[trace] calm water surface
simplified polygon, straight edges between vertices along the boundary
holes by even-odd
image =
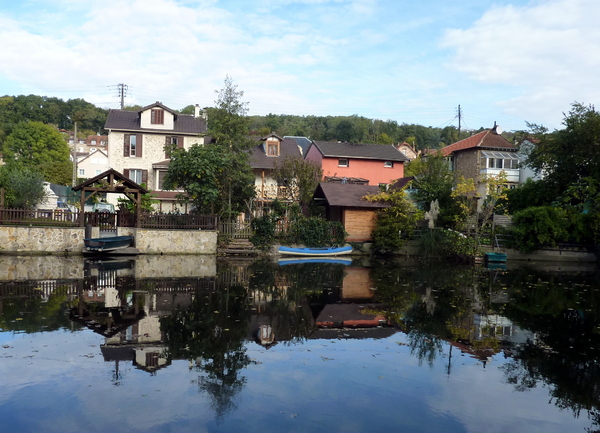
[[[270,261],[218,260],[214,257],[139,257],[135,259],[91,260],[69,257],[0,257],[0,432],[377,432],[584,432],[600,430],[600,322],[600,279],[596,268],[554,266],[522,267],[509,263],[508,270],[401,261],[390,262],[280,263]]]

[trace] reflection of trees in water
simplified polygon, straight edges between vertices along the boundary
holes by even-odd
[[[372,268],[372,277],[378,300],[382,302],[385,316],[406,332],[411,353],[421,362],[425,361],[432,367],[436,357],[442,353],[444,340],[464,341],[469,343],[473,328],[473,311],[476,300],[479,304],[485,295],[481,292],[482,282],[487,275],[480,268],[437,265],[412,267],[401,267],[389,262],[376,262]]]
[[[219,417],[236,406],[233,401],[236,394],[242,389],[246,379],[240,376],[240,372],[250,363],[244,344],[250,312],[246,290],[242,285],[218,285],[216,290],[208,292],[197,292],[189,306],[176,308],[171,315],[161,318],[161,329],[164,334],[167,347],[167,357],[172,358],[187,359],[192,362],[192,368],[206,374],[198,379],[199,390],[207,392],[212,400],[212,405]]]
[[[597,361],[600,357],[600,324],[598,320],[600,309],[600,283],[597,275],[574,275],[555,273],[543,273],[525,269],[507,275],[512,293],[511,303],[506,306],[505,316],[536,333],[538,340],[515,348],[512,360],[503,367],[507,382],[514,385],[517,391],[525,391],[540,384],[547,387],[556,405],[562,409],[571,409],[577,418],[585,410],[597,430],[600,426],[600,366]]]
[[[0,287],[1,292],[0,303],[0,328],[5,331],[32,333],[41,332],[48,332],[60,329],[71,329],[72,325],[68,317],[65,313],[69,306],[69,295],[73,293],[72,284],[62,284],[52,281],[56,286],[44,300],[43,292],[38,286],[47,282],[29,281],[3,283]],[[19,296],[12,296],[12,289],[15,285],[19,293]]]

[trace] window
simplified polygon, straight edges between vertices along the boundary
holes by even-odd
[[[502,159],[497,158],[496,160],[495,158],[496,164],[496,168],[501,169],[503,168],[503,164],[504,160]]]
[[[79,169],[79,176],[85,176],[85,169]]]
[[[174,136],[170,136],[172,137],[169,137],[169,144],[177,146],[178,142],[178,137]]]
[[[494,159],[495,158],[488,158],[488,168],[494,168],[494,163],[495,165]]]
[[[167,173],[167,170],[162,170],[158,171],[158,176],[157,189],[159,190],[163,190],[163,187],[164,179]]]
[[[100,170],[96,170],[96,175],[98,175],[102,173],[102,171]]]
[[[96,143],[96,140],[91,140],[91,144],[94,145],[96,145],[97,141]]]
[[[385,161],[384,163],[384,167],[391,168],[395,167],[394,166],[394,165],[393,161]]]
[[[269,140],[271,141],[267,141],[267,155],[270,156],[279,156],[279,142],[275,140]]]
[[[338,166],[341,167],[347,167],[349,166],[349,162],[348,159],[339,159],[338,162]]]
[[[135,157],[136,156],[137,144],[137,136],[132,134],[132,135],[129,136],[129,147],[130,151],[129,152],[129,156]]]
[[[137,184],[141,184],[142,182],[142,170],[138,169],[129,169],[129,179],[137,183]]]
[[[164,110],[160,109],[152,109],[151,112],[151,123],[154,124],[164,124]]]

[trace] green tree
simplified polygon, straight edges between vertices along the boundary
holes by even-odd
[[[67,142],[56,128],[39,122],[20,122],[6,138],[3,148],[3,157],[7,167],[20,169],[27,168],[41,171],[46,181],[53,183],[68,184],[71,177],[70,151]]]
[[[382,192],[378,194],[364,197],[369,201],[385,203],[390,205],[389,207],[382,209],[377,212],[376,224],[372,234],[374,252],[381,254],[393,253],[404,244],[405,240],[411,235],[415,228],[417,221],[421,218],[422,214],[407,198],[404,190],[394,190],[390,192]]]
[[[207,134],[214,139],[214,143],[192,146],[189,150],[174,147],[169,149],[171,160],[168,173],[165,179],[165,187],[170,189],[183,188],[189,200],[195,204],[198,211],[206,213],[217,213],[221,218],[232,219],[247,209],[255,195],[254,184],[254,176],[249,161],[249,149],[256,144],[249,136],[249,120],[247,116],[247,103],[242,101],[243,92],[238,90],[232,79],[228,75],[225,80],[225,87],[217,92],[218,97],[215,102],[216,108],[208,108],[209,129]]]
[[[526,163],[539,173],[543,175],[545,180],[555,190],[555,197],[560,195],[572,183],[577,182],[586,177],[600,179],[600,115],[593,106],[585,106],[579,103],[574,103],[570,111],[563,120],[564,129],[549,133],[543,126],[528,124],[534,138],[532,142],[533,144]]]
[[[413,161],[409,164],[409,172],[415,177],[414,186],[417,189],[413,195],[413,198],[420,208],[428,211],[431,202],[437,199],[442,209],[451,202],[451,195],[453,184],[453,175],[449,167],[447,160],[439,153],[434,155],[429,156],[425,159],[420,159]]]
[[[165,188],[171,189],[182,188],[185,192],[185,198],[193,203],[198,211],[204,213],[215,213],[226,218],[230,218],[245,210],[248,202],[254,197],[253,176],[252,170],[245,157],[245,153],[235,153],[219,144],[208,144],[206,145],[194,145],[188,150],[181,148],[172,149],[169,169],[164,181]]]
[[[281,186],[285,186],[287,195],[286,199],[296,202],[298,202],[302,205],[307,205],[312,202],[312,196],[319,182],[322,178],[322,170],[319,165],[313,162],[305,160],[300,157],[293,157],[287,156],[281,161],[277,161],[273,173],[273,177]]]
[[[10,168],[7,166],[0,166],[0,188],[3,188],[5,193],[5,207],[16,209],[30,209],[34,207],[45,199],[45,192],[43,184],[44,178],[39,172],[26,168]]]

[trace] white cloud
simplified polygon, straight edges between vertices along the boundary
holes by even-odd
[[[454,55],[449,65],[482,83],[507,85],[522,89],[519,96],[497,101],[509,113],[519,113],[533,116],[538,119],[551,119],[555,126],[574,100],[591,103],[600,99],[600,92],[597,85],[597,72],[600,66],[600,30],[595,19],[600,13],[600,2],[593,0],[559,0],[549,2],[537,3],[524,7],[509,6],[492,8],[469,28],[448,30],[443,37],[442,46],[454,50]]]

